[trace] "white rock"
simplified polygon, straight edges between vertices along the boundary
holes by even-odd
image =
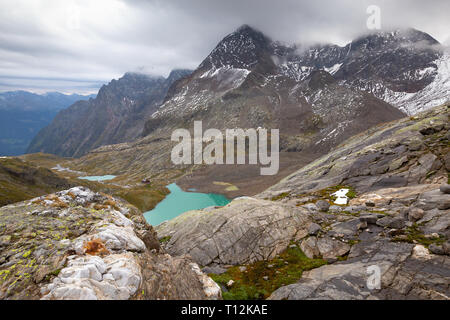
[[[431,257],[429,250],[422,245],[416,245],[413,249],[413,257],[421,259],[430,259]]]
[[[98,233],[93,236],[100,239],[104,242],[106,247],[111,250],[122,250],[143,252],[146,248],[144,242],[139,238],[136,235],[131,227],[119,227],[115,225],[111,224],[104,227],[98,228]]]
[[[220,299],[221,297],[221,290],[217,283],[215,282],[209,277],[202,272],[200,268],[196,263],[192,263],[191,266],[192,269],[198,276],[199,281],[202,283],[204,292],[208,299]]]
[[[58,276],[48,285],[40,291],[47,294],[41,299],[74,300],[108,300],[113,299],[115,300],[128,299],[137,291],[141,284],[142,280],[142,275],[140,267],[132,253],[109,255],[103,259],[97,256],[73,256],[69,257],[68,266],[60,271]]]

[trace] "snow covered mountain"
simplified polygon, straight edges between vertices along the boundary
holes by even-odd
[[[321,69],[330,73],[342,83],[370,93],[410,115],[442,103],[449,99],[450,81],[450,55],[442,45],[426,33],[413,29],[404,29],[387,32],[380,32],[367,35],[353,41],[344,47],[329,45],[310,48],[298,54],[294,53],[286,57],[280,65],[285,74],[297,80],[304,80],[312,70]]]
[[[333,76],[339,83],[352,89],[364,91],[396,107],[406,114],[413,114],[445,101],[449,95],[450,85],[449,55],[437,41],[427,34],[414,29],[406,29],[387,32],[379,32],[363,36],[342,47],[335,45],[319,45],[311,47],[290,46],[273,41],[260,32],[244,25],[223,39],[191,76],[169,90],[170,94],[152,118],[158,118],[172,114],[183,115],[203,109],[207,109],[207,105],[219,97],[240,87],[256,81],[261,88],[271,85],[279,88],[292,83],[300,84],[316,71],[323,70]],[[294,84],[292,91],[298,89]]]
[[[450,83],[450,55],[442,45],[426,33],[413,29],[386,31],[364,35],[345,46],[326,44],[307,47],[300,45],[287,45],[273,40],[248,25],[244,25],[225,37],[193,72],[165,79],[147,79],[128,75],[102,89],[91,107],[79,105],[56,117],[54,123],[39,134],[29,150],[51,152],[67,156],[79,156],[101,145],[131,141],[154,134],[166,136],[175,128],[191,128],[193,120],[203,120],[205,127],[216,128],[280,128],[282,149],[287,150],[304,150],[308,148],[320,152],[325,152],[348,137],[377,124],[415,113],[446,101],[449,97]],[[89,123],[90,130],[79,131]]]

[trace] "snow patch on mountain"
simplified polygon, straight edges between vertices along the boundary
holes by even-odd
[[[314,70],[314,67],[306,66],[299,65],[297,62],[290,61],[279,65],[278,66],[280,70],[281,74],[298,82],[305,80]]]
[[[152,114],[152,118],[164,115],[178,113],[178,114],[195,111],[201,108],[207,108],[208,103],[215,98],[224,94],[230,90],[237,88],[245,81],[250,72],[248,69],[234,68],[230,65],[226,65],[218,68],[213,67],[194,79],[193,84],[185,86],[184,88],[173,97],[162,105],[160,107],[156,112]]]
[[[342,63],[338,63],[328,68],[326,67],[323,68],[323,70],[331,74],[332,75],[333,75],[337,72],[338,72],[341,67],[344,64]]]
[[[436,69],[430,67],[416,72],[420,79],[432,72],[436,72],[433,82],[421,90],[414,93],[400,92],[396,92],[386,88],[382,94],[378,94],[383,90],[374,90],[374,94],[379,98],[397,107],[409,115],[412,115],[430,108],[437,105],[440,105],[450,100],[450,53],[447,52],[440,58],[435,61]]]
[[[211,78],[215,77],[217,81],[223,83],[223,85],[227,86],[231,85],[233,89],[241,85],[246,78],[250,72],[249,70],[245,69],[238,68],[234,68],[230,65],[218,68],[213,68],[209,70],[204,73],[199,77],[200,79]]]

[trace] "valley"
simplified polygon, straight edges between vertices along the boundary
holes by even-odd
[[[245,24],[223,38],[194,70],[174,69],[166,77],[129,72],[103,86],[94,99],[76,102],[56,115],[52,122],[35,136],[25,155],[0,158],[0,299],[101,299],[293,300],[316,299],[339,300],[450,299],[450,75],[448,49],[426,33],[412,28],[378,31],[359,36],[345,46],[326,44],[308,46],[284,44]],[[262,175],[262,164],[250,164],[250,147],[243,151],[225,148],[227,133],[242,127],[236,140],[250,146],[251,138],[244,133],[268,133],[266,156],[280,161],[276,174]],[[226,164],[211,163],[197,157],[211,141],[195,138],[200,120],[204,130],[217,128],[219,145],[213,156],[231,160]],[[171,161],[180,139],[172,139],[177,129],[189,147],[189,161]],[[377,270],[376,286],[369,285],[369,271]]]

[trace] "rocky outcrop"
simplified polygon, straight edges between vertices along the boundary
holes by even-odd
[[[157,227],[158,237],[169,239],[163,246],[171,255],[189,254],[199,265],[206,266],[212,264],[220,264],[224,265],[249,263],[260,260],[269,260],[286,249],[292,240],[298,240],[304,238],[308,233],[308,228],[312,221],[307,210],[293,206],[283,205],[269,201],[247,198],[241,198],[233,201],[225,207],[212,210],[189,211]]]
[[[212,280],[201,272],[198,266],[188,257],[173,257],[161,251],[153,228],[148,225],[139,211],[133,207],[104,194],[95,193],[84,187],[76,187],[71,189],[0,208],[0,298],[7,299],[156,299],[220,299],[220,289]]]
[[[289,190],[292,195],[300,195],[338,185],[350,185],[359,192],[364,193],[380,189],[406,187],[421,184],[439,183],[446,182],[448,170],[445,165],[450,149],[448,141],[450,105],[444,105],[419,114],[414,117],[404,119],[376,127],[349,139],[329,153],[289,176],[259,195],[262,198],[271,198],[282,190]],[[433,131],[424,130],[429,128]]]
[[[282,287],[274,292],[269,299],[287,299],[291,300],[308,299],[331,299],[335,300],[350,299],[450,299],[448,285],[450,278],[450,258],[430,254],[427,249],[420,245],[382,241],[373,242],[365,241],[354,246],[347,261],[321,267],[304,273],[302,279],[297,283]],[[374,269],[379,271],[380,281],[380,287],[376,289],[376,281],[373,288],[369,283],[369,276],[376,276]]]
[[[352,205],[345,207],[337,214],[323,216],[321,230],[318,237],[313,235],[301,241],[300,247],[308,257],[323,256],[330,264],[304,273],[298,282],[278,289],[271,295],[269,299],[433,299],[450,299],[450,253],[449,249],[450,223],[450,209],[440,209],[441,204],[447,200],[448,195],[439,190],[439,185],[420,185],[413,187],[380,189],[374,193],[360,195],[352,200]],[[347,255],[343,262],[326,256],[330,252],[334,253],[334,257]],[[379,286],[374,287],[372,281],[379,274]],[[369,198],[374,200],[369,206],[362,204]]]
[[[444,164],[449,151],[448,136],[449,106],[442,106],[412,118],[399,121],[351,139],[327,155],[287,178],[259,196],[266,197],[277,194],[279,190],[289,190],[289,196],[284,198],[281,202],[290,203],[300,202],[304,207],[308,207],[307,201],[328,198],[333,190],[332,186],[341,184],[354,188],[354,194],[348,205],[337,208],[330,207],[329,212],[336,216],[337,222],[329,221],[329,214],[318,236],[326,239],[347,240],[351,248],[344,261],[329,260],[329,264],[304,273],[298,282],[279,288],[271,295],[271,299],[450,299],[450,253],[449,249],[450,225],[449,195],[447,191],[448,171]],[[312,236],[302,241],[301,247],[308,256],[321,255],[319,239]],[[379,286],[374,287],[372,282],[378,275],[380,280]]]

